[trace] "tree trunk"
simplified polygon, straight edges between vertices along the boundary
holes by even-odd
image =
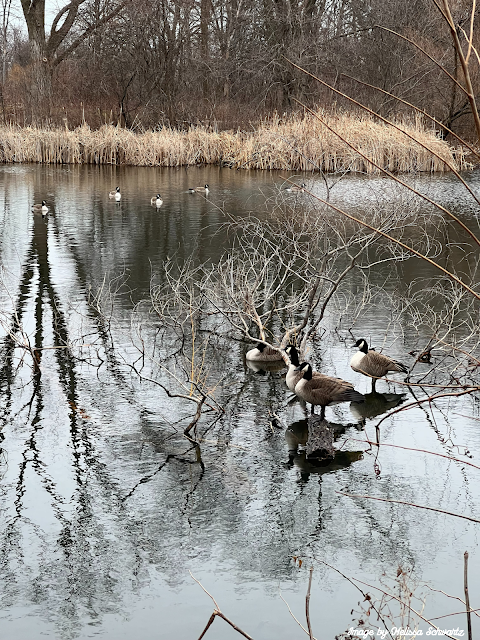
[[[40,118],[44,118],[50,115],[52,81],[52,69],[45,54],[38,42],[31,41],[32,68],[32,95],[33,101],[37,108],[33,112]]]
[[[49,116],[50,112],[52,71],[47,55],[47,46],[45,34],[45,0],[22,0],[22,6],[27,26],[31,53],[31,70],[32,114],[34,118],[42,119]]]
[[[208,28],[210,17],[210,0],[201,0],[201,23],[200,27],[201,33],[201,56],[204,69],[203,70],[203,94],[204,98],[208,97],[209,86],[208,79],[208,60],[209,54],[208,37],[209,35]]]

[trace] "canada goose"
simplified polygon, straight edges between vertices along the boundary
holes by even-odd
[[[292,185],[285,188],[285,191],[288,192],[293,192],[297,193],[302,192],[306,189],[306,185],[307,184],[303,183],[300,185]]]
[[[293,345],[289,345],[285,348],[285,352],[289,355],[290,363],[287,373],[285,381],[288,388],[293,392],[295,392],[295,387],[298,382],[303,376],[303,372],[298,369],[300,363],[297,348]],[[324,374],[314,371],[313,374],[314,377],[325,377]]]
[[[353,388],[352,384],[346,381],[328,376],[314,377],[311,365],[308,363],[303,363],[296,368],[304,374],[295,387],[295,393],[312,405],[311,411],[313,415],[315,405],[321,405],[320,420],[325,419],[325,406],[332,404],[350,401],[363,402],[364,396]]]
[[[155,205],[158,207],[160,207],[163,203],[163,201],[160,194],[157,194],[157,195],[151,198],[151,205]]]
[[[49,208],[46,204],[46,203],[45,199],[44,201],[43,199],[41,204],[34,204],[32,207],[32,212],[36,213],[40,213],[44,216],[48,213],[49,209]]]
[[[245,356],[246,360],[263,361],[265,362],[282,360],[282,357],[279,351],[276,350],[261,343],[258,343],[256,348],[252,349],[247,352]]]
[[[208,184],[204,184],[206,185],[202,187],[201,186],[193,188],[189,188],[188,192],[189,191],[191,193],[196,193],[196,192],[200,193],[204,193],[208,194],[209,192],[209,186]]]
[[[294,392],[297,382],[303,377],[303,373],[296,368],[300,365],[297,348],[293,345],[288,345],[285,349],[285,351],[289,357],[290,363],[287,373],[286,378],[286,384],[289,389]]]
[[[289,345],[285,348],[285,352],[289,355],[290,363],[286,376],[286,382],[287,386],[291,391],[295,392],[295,387],[299,380],[303,377],[303,372],[296,368],[300,365],[297,348],[293,345]],[[320,378],[330,377],[317,371],[313,371],[313,378],[321,377]],[[343,382],[340,378],[331,378]]]
[[[388,371],[408,373],[408,368],[403,364],[385,355],[368,348],[368,344],[365,339],[360,339],[351,347],[358,347],[358,352],[352,358],[350,362],[351,368],[355,371],[372,378],[372,392],[374,392],[377,379],[386,375]]]
[[[120,201],[121,198],[120,187],[116,187],[116,190],[114,191],[109,192],[109,198],[112,199],[114,198],[117,202]]]

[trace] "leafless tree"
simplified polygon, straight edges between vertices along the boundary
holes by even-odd
[[[104,6],[98,20],[95,24],[91,24],[84,30],[73,38],[71,36],[80,11],[88,0],[73,0],[59,9],[53,20],[49,35],[47,36],[45,16],[45,0],[21,0],[22,8],[27,27],[31,51],[31,64],[33,100],[40,105],[48,106],[51,99],[52,84],[52,75],[54,68],[75,51],[88,35],[107,23],[120,13],[128,1],[108,3]]]

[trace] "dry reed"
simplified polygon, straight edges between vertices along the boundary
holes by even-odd
[[[251,132],[213,132],[201,127],[180,131],[167,128],[157,131],[138,133],[112,125],[106,125],[97,130],[92,130],[85,124],[73,130],[66,128],[53,130],[30,127],[22,128],[11,126],[0,127],[0,163],[26,162],[60,164],[121,164],[139,166],[160,166],[171,167],[200,164],[219,164],[239,168],[273,170],[306,171],[320,168],[326,172],[348,171],[372,173],[377,170],[350,149],[317,120],[309,116],[302,118],[297,116],[286,119],[274,117]],[[351,114],[322,114],[332,128],[357,147],[369,158],[386,169],[396,172],[420,171],[425,172],[445,170],[443,162],[395,129],[379,122],[370,117]],[[451,148],[419,119],[414,122],[402,124],[404,129],[438,155],[460,169],[465,168],[464,152]]]

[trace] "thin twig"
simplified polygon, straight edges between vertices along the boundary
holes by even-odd
[[[253,638],[241,629],[234,623],[222,613],[215,599],[205,588],[193,575],[189,569],[189,572],[192,578],[212,600],[215,606],[215,609],[210,618],[205,628],[200,636],[198,640],[202,638],[217,616],[221,618],[227,622],[233,629],[242,635],[249,640],[253,640]]]
[[[471,619],[469,598],[468,585],[468,559],[469,555],[467,551],[464,554],[464,584],[465,600],[467,616],[468,634],[468,639],[472,640],[472,636]]]
[[[434,400],[445,397],[459,397],[464,395],[473,393],[476,391],[478,392],[480,388],[478,387],[474,387],[457,393],[440,393],[432,395],[428,397],[416,400],[415,401],[405,405],[403,405],[399,408],[391,411],[387,414],[376,424],[377,429],[382,422],[398,412],[407,410],[415,406],[418,406],[426,402],[430,403]]]
[[[309,579],[305,605],[306,609],[306,618],[309,635],[310,640],[313,640],[313,636],[310,619],[309,608],[310,596],[312,579],[313,571],[313,565],[309,572]]]
[[[290,606],[283,596],[281,592],[279,593],[280,597],[282,600],[286,605],[290,614],[295,621],[306,634],[308,634],[308,630],[306,629],[305,628],[294,614],[292,611]],[[317,640],[314,636],[311,640]]]
[[[339,491],[335,492],[351,498],[358,498],[369,499],[386,502],[400,504],[437,512],[468,520],[473,522],[480,523],[480,519],[475,518],[436,508],[418,504],[412,503],[405,501],[395,500],[371,496],[369,495],[362,495],[350,494]]]
[[[315,112],[300,101],[295,98],[293,98],[300,106],[310,113],[326,126],[329,130],[369,163],[384,174],[418,195],[426,201],[433,205],[453,219],[473,238],[476,243],[480,245],[480,239],[455,215],[438,203],[419,192],[405,182],[396,177],[389,171],[382,167],[360,152],[360,150],[352,145],[333,129],[322,120]],[[421,143],[402,129],[390,121],[382,117],[374,111],[345,94],[286,58],[287,62],[307,75],[311,77],[337,94],[345,98],[374,116],[384,121],[389,125],[397,129],[415,141],[433,155],[436,155],[433,151]],[[480,205],[480,201],[471,188],[452,166],[445,159],[440,158],[452,171],[473,197]]]
[[[480,159],[480,153],[475,148],[440,121],[433,116],[411,103],[388,91],[376,86],[344,73],[341,74],[341,75],[362,85],[371,88],[384,94],[411,108],[441,127],[445,131],[452,136],[459,142],[467,147],[476,157]]]
[[[454,461],[471,466],[476,469],[480,470],[480,466],[478,466],[468,461],[459,459],[454,457],[439,453],[422,449],[406,447],[404,446],[386,443],[382,443],[382,444],[378,446],[387,447],[392,447],[402,449],[409,451],[421,452],[437,456],[442,457],[448,460]],[[350,438],[349,440],[354,442],[358,442],[365,443],[371,445],[378,445],[378,443],[367,439],[366,440],[354,438]]]
[[[213,612],[206,626],[199,637],[198,640],[201,640],[204,636],[206,633],[208,629],[214,621],[217,613]]]

